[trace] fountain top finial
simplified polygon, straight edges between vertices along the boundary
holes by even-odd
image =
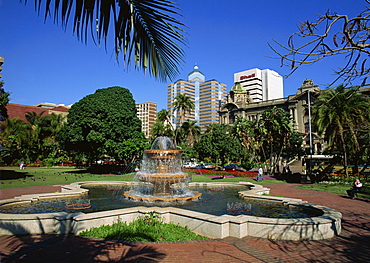
[[[151,147],[152,150],[175,150],[175,147],[171,139],[165,136],[158,136],[154,141]]]

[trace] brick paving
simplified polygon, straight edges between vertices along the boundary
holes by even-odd
[[[335,209],[343,213],[342,230],[340,235],[331,239],[319,241],[280,241],[248,237],[240,239],[230,237],[220,240],[185,242],[162,242],[148,243],[110,241],[76,236],[61,236],[51,235],[29,236],[0,236],[0,263],[7,262],[35,262],[39,263],[46,262],[58,263],[77,262],[162,262],[170,263],[175,262],[257,262],[282,262],[286,263],[295,262],[370,262],[370,199],[361,199],[351,200],[344,195],[292,188],[298,184],[281,184],[279,185],[267,185],[271,190],[271,194],[303,199],[311,203],[327,206]],[[4,189],[0,190],[0,199],[6,199],[23,194],[60,191],[60,186],[39,186],[22,188]]]

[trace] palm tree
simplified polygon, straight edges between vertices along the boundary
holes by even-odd
[[[173,111],[178,113],[181,112],[180,124],[182,124],[184,122],[186,113],[190,114],[191,110],[195,109],[195,105],[191,98],[185,94],[179,94],[174,98],[173,107]],[[176,122],[177,124],[179,123],[177,122]]]
[[[197,121],[193,121],[187,120],[188,121],[184,122],[180,128],[180,137],[184,138],[187,142],[188,146],[193,147],[194,143],[199,139],[201,133],[201,129],[200,126],[197,125]]]
[[[263,143],[262,137],[264,131],[259,128],[261,127],[258,123],[258,121],[251,121],[246,118],[240,117],[238,117],[236,121],[233,125],[233,130],[234,134],[237,134],[242,144],[246,149],[252,153],[251,158],[256,160],[258,163],[259,159],[256,153],[261,147]]]
[[[330,151],[339,151],[342,153],[345,172],[347,174],[348,157],[350,152],[354,154],[359,150],[360,146],[358,138],[358,134],[362,127],[368,125],[370,121],[369,114],[369,99],[358,93],[356,88],[345,89],[342,85],[335,88],[328,89],[322,92],[322,93],[314,103],[313,110],[312,119],[317,129],[319,136],[324,135],[324,139],[328,145]]]
[[[174,133],[170,126],[169,125],[165,125],[163,122],[157,121],[153,124],[153,125],[151,129],[151,139],[153,140],[159,136],[166,136],[170,138],[173,138]]]
[[[41,6],[45,5],[45,19],[50,16],[56,23],[60,23],[67,30],[69,21],[73,21],[73,32],[77,35],[78,39],[87,42],[90,30],[94,42],[100,45],[102,41],[106,46],[108,42],[108,31],[113,31],[116,59],[122,51],[125,66],[129,66],[134,63],[135,68],[139,68],[159,79],[163,81],[174,78],[179,72],[178,67],[184,60],[184,53],[181,46],[186,44],[184,35],[183,24],[172,16],[179,16],[178,8],[174,2],[169,0],[131,0],[103,1],[99,0],[69,1],[52,1],[34,0],[35,6],[38,12],[40,12]],[[23,1],[27,4],[27,0]]]
[[[29,159],[30,137],[30,124],[26,123],[19,118],[16,117],[11,119],[7,118],[4,122],[1,123],[1,128],[2,132],[0,133],[1,145],[7,148],[13,148],[12,150],[17,153],[17,158],[24,158]]]
[[[61,114],[52,113],[49,115],[47,115],[43,117],[43,121],[45,126],[44,128],[49,134],[48,136],[52,137],[56,135],[60,130],[64,124],[66,119],[66,116]]]
[[[265,130],[266,139],[265,140],[266,147],[265,152],[269,152],[270,156],[271,166],[271,173],[273,173],[276,168],[279,169],[278,163],[284,147],[287,145],[288,139],[290,135],[293,131],[293,128],[290,123],[291,123],[290,115],[284,110],[275,106],[268,110],[264,111],[262,115],[260,120],[260,124]]]
[[[173,123],[172,125],[171,118],[172,116],[170,112],[165,109],[163,109],[157,113],[157,121],[158,121],[162,122],[165,126],[168,125],[170,126],[172,130],[174,130]]]

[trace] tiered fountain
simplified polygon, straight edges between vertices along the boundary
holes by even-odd
[[[173,143],[168,137],[161,136],[156,138],[150,150],[145,150],[144,153],[140,171],[136,173],[135,177],[136,183],[131,190],[124,193],[124,196],[129,199],[153,202],[175,202],[188,201],[198,199],[202,194],[198,192],[189,190],[188,185],[190,178],[188,174],[181,171],[181,159],[182,151],[176,150]]]

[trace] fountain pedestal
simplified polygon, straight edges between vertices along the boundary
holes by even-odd
[[[135,178],[138,182],[138,185],[133,189],[124,193],[124,196],[130,199],[146,201],[161,201],[165,202],[178,201],[184,201],[193,200],[198,198],[202,195],[197,192],[190,191],[188,188],[188,183],[190,179],[188,174],[181,171],[181,159],[182,151],[178,150],[175,150],[171,140],[166,137],[158,137],[154,142],[152,148],[144,151],[142,166],[140,171],[136,173]]]

